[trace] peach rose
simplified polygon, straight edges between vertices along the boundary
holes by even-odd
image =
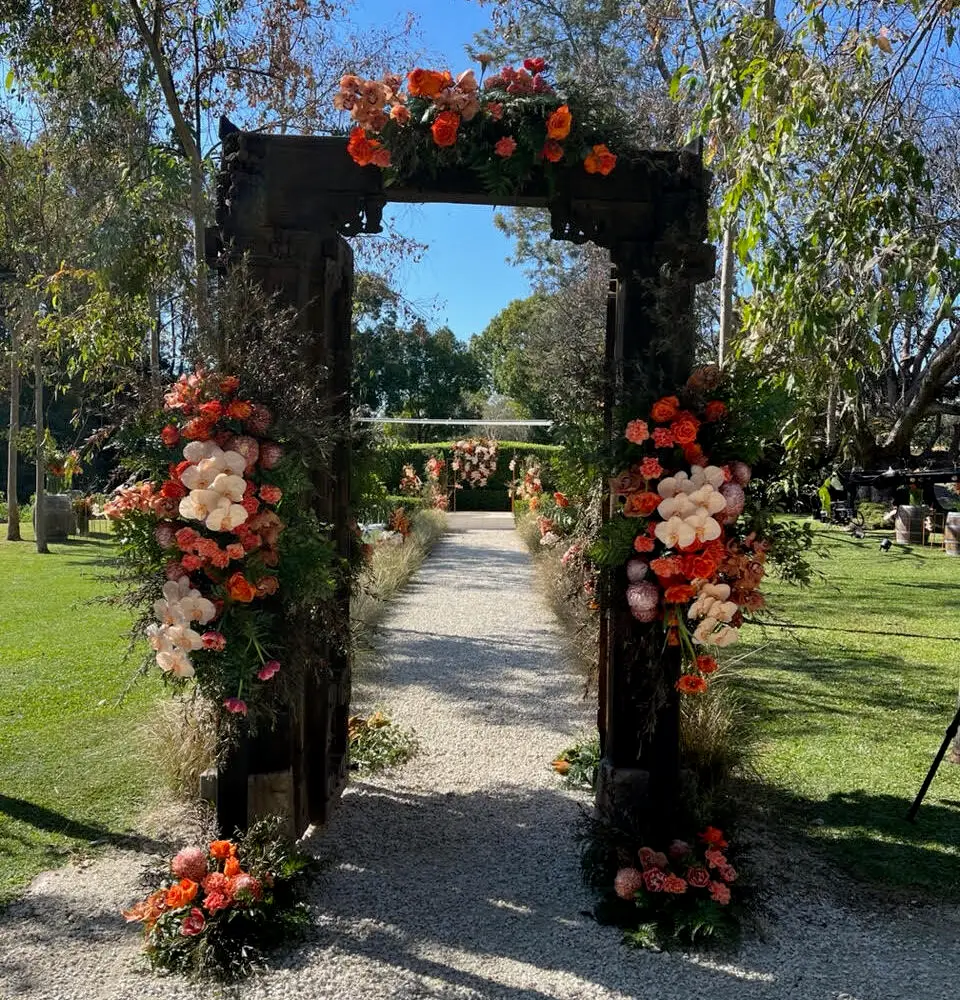
[[[460,122],[460,116],[453,111],[444,111],[436,117],[431,127],[431,131],[434,143],[439,147],[448,147],[454,145],[457,140],[457,133]]]
[[[550,114],[547,120],[547,135],[549,140],[562,140],[567,138],[570,132],[572,123],[572,115],[567,104],[563,104]]]

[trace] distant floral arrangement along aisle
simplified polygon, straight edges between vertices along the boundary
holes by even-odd
[[[527,58],[520,67],[507,66],[483,79],[492,56],[480,55],[480,80],[471,68],[454,78],[448,70],[413,69],[406,77],[386,73],[379,81],[345,74],[333,103],[338,110],[349,112],[353,125],[348,144],[349,155],[361,166],[373,165],[387,171],[387,183],[394,183],[422,171],[432,175],[456,166],[474,170],[489,191],[504,193],[521,188],[538,169],[548,172],[553,165],[580,164],[587,173],[606,176],[615,169],[618,158],[608,144],[623,148],[627,143],[618,133],[612,109],[596,104],[574,83],[551,84],[543,58]]]

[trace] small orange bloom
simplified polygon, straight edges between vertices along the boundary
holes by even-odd
[[[554,499],[556,503],[560,507],[566,507],[569,505],[569,501],[567,497],[561,492],[554,492]]]
[[[403,104],[396,104],[391,109],[390,118],[395,121],[400,125],[404,125],[408,123],[411,117],[408,109]]]
[[[724,837],[723,833],[720,829],[709,826],[699,835],[699,839],[704,843],[716,849],[722,850],[728,847],[728,843]]]
[[[436,116],[431,128],[434,143],[440,147],[448,147],[454,145],[457,140],[457,134],[461,118],[455,111],[445,111]]]
[[[229,403],[226,409],[227,416],[233,419],[244,420],[249,418],[253,411],[252,405],[249,401],[239,400],[234,400]]]
[[[228,858],[235,855],[236,849],[234,844],[229,840],[216,840],[210,843],[210,853],[213,858],[220,860]]]
[[[647,479],[656,479],[663,475],[664,470],[656,458],[648,457],[641,464],[641,474]]]
[[[445,74],[435,71],[416,68],[408,74],[407,81],[409,95],[435,98],[445,86]]]
[[[223,874],[229,878],[231,878],[239,874],[241,870],[240,864],[236,857],[232,856],[227,857],[224,865]]]
[[[722,419],[726,417],[728,412],[726,405],[722,401],[716,400],[712,400],[706,404],[705,411],[705,417],[708,422],[714,422]]]
[[[663,600],[667,603],[685,603],[693,599],[696,593],[692,586],[684,584],[670,586],[666,589]]]
[[[685,674],[681,676],[676,685],[676,689],[682,694],[695,695],[701,694],[706,691],[708,685],[705,679],[697,675],[691,674]]]
[[[641,535],[634,539],[633,548],[639,553],[647,553],[652,552],[655,546],[654,539],[648,536]]]
[[[547,138],[553,140],[562,140],[567,138],[570,132],[572,123],[572,115],[567,104],[563,104],[550,114],[547,120]]]
[[[227,589],[229,597],[233,600],[242,603],[248,603],[252,602],[256,595],[256,587],[247,580],[241,572],[236,572],[227,580]]]
[[[707,655],[699,655],[696,659],[696,666],[699,671],[704,674],[710,674],[716,671],[718,665],[716,660],[713,656]]]
[[[651,418],[658,423],[665,423],[669,422],[675,418],[679,410],[679,400],[675,395],[662,398],[654,403],[651,409]]]
[[[618,158],[603,143],[594,146],[583,162],[587,172],[592,174],[598,173],[606,177],[614,168]]]
[[[196,896],[199,888],[198,884],[190,879],[184,878],[167,890],[165,898],[165,902],[167,909],[178,909],[190,904]]]
[[[545,143],[541,153],[544,159],[552,163],[560,162],[564,154],[562,145],[557,141],[549,138]]]
[[[570,766],[569,761],[558,759],[552,762],[553,769],[559,774],[564,775],[569,772]]]
[[[508,158],[512,156],[517,147],[516,141],[513,137],[507,136],[498,140],[494,148],[494,152],[499,156],[503,158]]]

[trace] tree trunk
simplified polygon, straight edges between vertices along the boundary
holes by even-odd
[[[734,254],[734,223],[731,219],[724,228],[722,249],[720,291],[720,309],[718,355],[718,365],[723,368],[732,344],[733,326],[733,297],[735,273]]]
[[[160,348],[161,315],[156,294],[151,294],[151,315],[152,319],[150,331],[150,372],[151,386],[155,401],[158,405],[162,402],[161,393]]]
[[[825,453],[828,458],[832,456],[836,446],[836,415],[837,393],[836,382],[831,382],[829,386],[826,408],[825,433]]]
[[[10,408],[8,450],[7,491],[8,521],[7,528],[7,541],[21,541],[18,499],[18,446],[19,424],[20,384],[18,333],[16,322],[10,324],[11,344],[10,395]]]
[[[49,553],[46,536],[46,525],[44,515],[44,484],[45,471],[44,448],[44,430],[42,365],[40,348],[38,344],[34,348],[35,398],[36,461],[35,500],[34,511],[36,548],[38,553]]]

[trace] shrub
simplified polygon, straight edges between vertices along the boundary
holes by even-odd
[[[418,744],[415,734],[398,726],[383,712],[378,710],[368,717],[354,716],[349,721],[349,748],[351,767],[372,773],[404,763],[417,751]]]
[[[864,518],[865,526],[869,529],[881,529],[891,527],[888,523],[884,521],[884,517],[888,514],[891,508],[890,505],[867,501],[861,501],[857,506],[857,510],[860,516]]]
[[[595,789],[599,771],[600,757],[600,745],[599,734],[595,732],[593,734],[585,735],[561,752],[552,763],[554,770],[563,777],[564,784],[573,787],[583,787]]]

